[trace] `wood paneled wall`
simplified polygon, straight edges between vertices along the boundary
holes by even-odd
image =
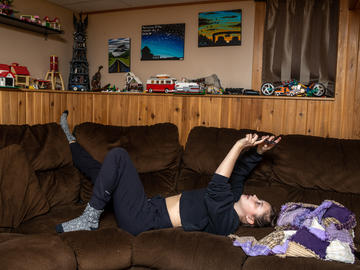
[[[277,134],[302,134],[329,137],[360,139],[360,9],[349,11],[348,0],[341,0],[339,34],[336,94],[335,99],[236,96],[202,96],[154,94],[96,93],[81,93],[61,91],[18,91],[3,89],[0,93],[0,124],[33,124],[53,122],[58,122],[61,112],[66,109],[70,110],[69,121],[71,127],[82,122],[89,121],[111,125],[149,125],[162,122],[171,122],[178,125],[181,143],[184,144],[191,128],[198,125],[219,127],[240,128],[247,128],[271,132]],[[261,58],[258,54],[254,59],[253,74],[258,77],[253,83],[259,83],[259,70],[261,70]],[[264,14],[263,6],[257,6],[257,12]],[[261,38],[261,34],[255,32],[255,39]],[[255,27],[257,31],[261,31],[261,27]]]
[[[327,100],[292,98],[240,97],[206,96],[167,95],[155,94],[114,94],[59,92],[53,91],[42,92],[26,91],[10,91],[0,91],[0,98],[2,105],[0,116],[1,123],[12,124],[33,124],[53,122],[58,122],[61,112],[66,109],[70,110],[69,121],[70,127],[83,122],[88,121],[110,125],[149,125],[164,122],[171,122],[178,125],[181,143],[184,144],[191,128],[198,125],[218,127],[245,128],[272,132],[276,134],[304,134],[322,136],[353,138],[360,138],[360,129],[358,123],[356,133],[352,134],[345,129],[339,133],[343,125],[342,121],[347,120],[340,117],[338,123],[333,122],[335,100]]]

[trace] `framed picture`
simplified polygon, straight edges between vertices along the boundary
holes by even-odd
[[[108,61],[109,73],[113,73],[128,72],[130,71],[130,38],[118,38],[116,39],[109,39],[108,44]]]
[[[185,24],[162,24],[160,25],[146,25],[142,26],[141,53],[141,60],[184,60],[184,44],[185,28]]]
[[[211,12],[207,12],[199,13],[198,36],[198,47],[230,46],[237,46],[241,45],[242,12],[241,8],[236,10],[221,11]]]

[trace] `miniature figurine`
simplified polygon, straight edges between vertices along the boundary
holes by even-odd
[[[175,78],[171,78],[169,75],[165,74],[160,74],[150,78],[147,81],[146,89],[148,93],[157,92],[167,93],[174,92],[175,90],[175,84],[177,81]]]
[[[92,89],[93,91],[101,88],[101,75],[100,71],[103,67],[102,65],[98,67],[98,71],[96,72],[92,78],[91,83]]]

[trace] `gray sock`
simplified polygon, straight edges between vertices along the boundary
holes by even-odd
[[[61,233],[66,232],[75,231],[88,230],[86,231],[94,230],[98,229],[100,216],[101,214],[104,210],[98,210],[90,206],[90,204],[88,203],[83,213],[80,217],[74,219],[63,223],[56,226],[56,232]]]
[[[62,114],[60,118],[60,125],[62,128],[66,136],[68,141],[71,142],[76,141],[76,139],[70,131],[67,120],[68,112],[66,109]]]

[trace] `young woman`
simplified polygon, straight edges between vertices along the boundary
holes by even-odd
[[[115,148],[109,151],[102,164],[95,160],[76,142],[76,138],[70,133],[67,121],[68,112],[66,111],[61,115],[60,123],[70,144],[74,164],[81,171],[90,178],[94,185],[92,196],[83,213],[80,217],[74,219],[56,226],[57,233],[82,230],[97,230],[100,217],[106,204],[113,198],[113,208],[118,227],[123,229],[135,235],[148,230],[173,227],[181,227],[187,231],[205,231],[211,233],[223,235],[234,233],[241,224],[252,226],[271,226],[275,218],[275,214],[271,206],[268,202],[259,199],[254,195],[248,195],[242,194],[245,180],[256,165],[261,161],[263,153],[273,148],[282,139],[266,136],[258,140],[258,134],[248,134],[243,138],[237,141],[217,169],[207,188],[183,192],[177,195],[165,198],[158,196],[151,198],[146,197],[143,186],[136,170],[126,150],[119,148]],[[250,151],[243,151],[249,147]]]

